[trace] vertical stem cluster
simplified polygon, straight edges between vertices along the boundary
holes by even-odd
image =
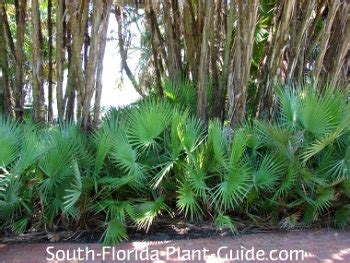
[[[4,9],[0,7],[0,111],[8,113],[10,113],[13,111],[12,106],[12,102],[11,95],[13,94],[7,94],[12,91],[9,88],[8,64],[8,56],[6,46],[5,28],[4,17],[5,14],[3,12]]]
[[[63,91],[64,69],[65,58],[64,41],[64,23],[65,5],[64,0],[56,0],[56,52],[55,56],[56,64],[56,96],[58,116],[59,120],[63,120],[64,116],[64,110]]]
[[[48,19],[47,23],[48,29],[48,118],[48,122],[51,122],[53,118],[53,63],[52,59],[53,51],[53,46],[52,17],[52,0],[48,0],[48,8],[47,6],[48,14]]]
[[[16,57],[15,55],[16,61],[16,78],[14,92],[15,104],[15,108],[16,114],[19,119],[23,118],[23,110],[24,98],[23,89],[24,79],[23,81],[24,75],[24,70],[23,66],[25,58],[24,49],[24,42],[25,30],[26,16],[27,0],[15,0],[16,14],[16,46],[15,51],[16,49]]]
[[[39,3],[38,0],[31,0],[31,11],[32,33],[32,39],[33,43],[32,54],[32,80],[33,102],[33,118],[34,122],[43,122],[45,119],[45,110],[44,105],[45,97],[44,99],[43,78],[42,53],[42,41],[40,21]]]
[[[206,16],[205,16],[203,29],[201,47],[198,80],[198,97],[197,110],[197,114],[202,120],[206,121],[208,116],[207,115],[207,95],[208,85],[209,77],[208,79],[209,57],[209,42],[210,30],[212,21],[213,11],[212,0],[207,0],[206,3],[205,10]]]
[[[233,124],[244,120],[246,113],[247,94],[250,75],[250,69],[253,49],[255,28],[257,22],[258,0],[255,0],[248,3],[238,2],[235,8],[237,12],[237,27],[236,31],[233,61],[233,70],[231,80],[228,87],[229,109],[229,121]]]

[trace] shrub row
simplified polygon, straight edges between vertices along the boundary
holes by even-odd
[[[350,216],[350,129],[350,111],[345,94],[328,89],[321,95],[313,88],[285,89],[279,95],[279,110],[274,121],[253,120],[243,124],[233,130],[217,121],[210,121],[207,126],[191,115],[189,111],[169,101],[149,98],[127,108],[110,111],[103,121],[99,129],[90,133],[82,133],[77,124],[64,123],[50,127],[42,127],[29,122],[17,123],[4,119],[0,120],[0,228],[3,233],[22,233],[31,229],[82,229],[92,227],[104,230],[103,241],[107,244],[117,243],[127,238],[127,225],[133,225],[148,231],[156,217],[164,215],[184,217],[191,221],[210,220],[219,228],[227,228],[236,233],[235,221],[245,218],[254,221],[264,220],[288,228],[308,226],[326,216],[337,226],[344,227],[348,224]]]

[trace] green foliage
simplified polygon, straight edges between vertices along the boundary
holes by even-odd
[[[219,213],[216,218],[215,221],[215,225],[220,229],[225,229],[225,228],[229,229],[232,233],[236,234],[238,233],[237,229],[232,220],[229,216]]]
[[[285,228],[303,227],[332,215],[332,224],[344,228],[349,224],[350,178],[350,111],[344,94],[327,89],[322,95],[312,88],[286,89],[279,91],[279,115],[273,122],[254,120],[232,130],[217,121],[210,121],[207,126],[192,116],[188,110],[167,100],[148,99],[124,109],[110,111],[98,130],[88,133],[82,133],[78,125],[66,123],[51,127],[42,127],[28,123],[14,123],[2,118],[0,122],[0,162],[0,210],[1,230],[5,232],[23,233],[33,225],[37,228],[65,229],[94,227],[104,232],[102,239],[105,244],[113,244],[127,239],[128,225],[147,232],[159,216],[184,217],[192,221],[211,220],[220,229],[228,229],[237,234],[237,229],[232,218],[250,219],[257,223],[268,220]]]
[[[181,106],[182,107],[187,108],[192,111],[193,111],[194,114],[196,108],[197,102],[197,92],[196,87],[188,80],[184,79],[180,81],[175,83],[174,83],[168,80],[165,81],[163,87],[164,85],[164,92],[166,97],[170,102]]]
[[[172,117],[172,106],[164,101],[158,101],[154,99],[151,99],[141,102],[139,106],[132,109],[130,112],[129,118],[130,126],[128,130],[128,134],[131,142],[134,146],[145,148],[150,147],[155,147],[157,143],[156,139],[160,136],[166,127],[170,124]]]
[[[16,123],[0,118],[0,135],[1,133],[0,142],[0,165],[1,167],[5,167],[13,162],[16,158],[18,154],[20,144],[19,143],[18,139],[21,139],[21,135]]]
[[[127,239],[127,234],[125,226],[120,221],[116,219],[112,219],[109,223],[108,221],[107,227],[103,235],[103,243],[106,244],[115,244]]]

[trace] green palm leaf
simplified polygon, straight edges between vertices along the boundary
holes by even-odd
[[[200,145],[201,141],[204,140],[204,130],[202,122],[199,120],[194,118],[190,118],[182,127],[183,128],[178,130],[178,134],[180,141],[182,144],[187,154],[190,154],[194,152],[196,148]]]
[[[66,190],[66,194],[64,197],[65,201],[64,202],[64,210],[67,211],[75,205],[75,204],[79,199],[81,195],[82,191],[82,181],[78,165],[76,161],[74,161],[73,164],[74,179],[73,183],[70,188]]]
[[[160,101],[153,99],[142,101],[139,106],[132,109],[129,116],[130,120],[130,126],[128,130],[128,136],[130,140],[131,144],[144,149],[149,147],[153,147],[157,144],[156,140],[170,124],[172,119],[173,110],[171,107],[171,105],[164,101]]]
[[[349,225],[350,221],[350,206],[348,205],[346,206],[344,206],[337,209],[334,216],[334,222],[337,227],[344,228]]]
[[[164,212],[166,212],[171,215],[172,213],[170,208],[166,205],[164,197],[159,197],[154,201],[144,201],[137,205],[136,208],[138,211],[139,215],[136,220],[136,225],[137,223],[138,228],[145,229],[147,233],[149,229],[156,217],[160,215]]]
[[[113,143],[111,151],[111,156],[120,167],[125,171],[127,175],[132,176],[138,183],[144,176],[144,166],[138,162],[139,153],[135,150],[129,142],[126,134],[121,131],[116,134],[116,135],[113,139]]]
[[[301,98],[296,90],[290,87],[282,87],[277,91],[279,101],[281,118],[283,124],[285,124],[290,127],[292,128],[296,128],[298,124],[299,120],[300,110],[301,101],[300,103]]]
[[[190,183],[186,181],[180,183],[177,193],[177,201],[176,203],[178,208],[181,213],[182,213],[182,211],[187,218],[188,215],[192,222],[195,218],[200,218],[203,213],[202,209],[199,203],[196,195],[192,188]]]
[[[18,156],[21,145],[20,143],[22,139],[22,136],[18,127],[17,124],[9,120],[6,120],[0,117],[0,135],[1,133],[0,140],[0,166],[6,167],[8,165],[14,161]]]
[[[275,189],[276,185],[283,175],[284,169],[283,165],[277,156],[271,155],[267,155],[262,158],[262,159],[259,164],[257,169],[253,174],[253,180],[254,186],[258,189],[263,190],[272,191]]]
[[[216,216],[215,221],[215,226],[219,228],[220,230],[224,229],[228,229],[234,234],[238,234],[238,231],[235,225],[230,217],[221,213],[220,213]]]
[[[213,200],[212,204],[219,205],[224,211],[228,209],[233,209],[237,207],[244,199],[251,188],[251,174],[245,164],[240,165],[231,167],[227,175],[225,175],[223,180],[213,188]]]
[[[341,122],[346,113],[349,113],[349,107],[346,103],[345,96],[338,92],[333,92],[330,90],[326,90],[324,94],[320,95],[316,89],[309,88],[304,90],[301,94],[302,98],[302,105],[300,111],[300,119],[302,124],[305,129],[317,137],[322,137],[328,134],[333,133]]]
[[[123,224],[119,221],[115,219],[111,219],[113,220],[109,221],[106,229],[102,237],[103,239],[103,243],[106,245],[113,245],[122,242],[123,240],[127,240],[127,234],[125,225]]]
[[[208,154],[212,157],[208,160],[210,161],[211,159],[212,166],[218,165],[222,166],[226,166],[226,165],[228,161],[227,152],[228,152],[227,145],[228,147],[227,135],[223,129],[219,121],[211,121],[209,122],[208,133],[208,137],[207,141],[208,149]]]

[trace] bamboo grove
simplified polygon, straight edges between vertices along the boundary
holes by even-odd
[[[349,45],[350,39],[349,2],[344,0],[326,1],[308,1],[296,0],[284,1],[262,0],[246,1],[202,0],[131,1],[53,0],[2,0],[0,11],[0,59],[1,75],[0,106],[5,114],[21,119],[24,113],[24,98],[28,93],[32,98],[32,116],[35,122],[53,122],[53,106],[57,107],[58,119],[63,120],[74,119],[80,121],[85,129],[97,126],[100,120],[103,63],[109,19],[116,19],[118,23],[118,37],[122,68],[141,96],[153,95],[165,97],[164,80],[175,82],[189,81],[196,86],[196,114],[204,121],[215,118],[234,124],[254,116],[270,118],[274,115],[276,98],[274,88],[277,84],[312,83],[316,86],[326,82],[333,86],[348,87],[349,73]],[[138,24],[142,35],[142,66],[138,73],[131,72],[128,62],[130,27],[132,23]]]

